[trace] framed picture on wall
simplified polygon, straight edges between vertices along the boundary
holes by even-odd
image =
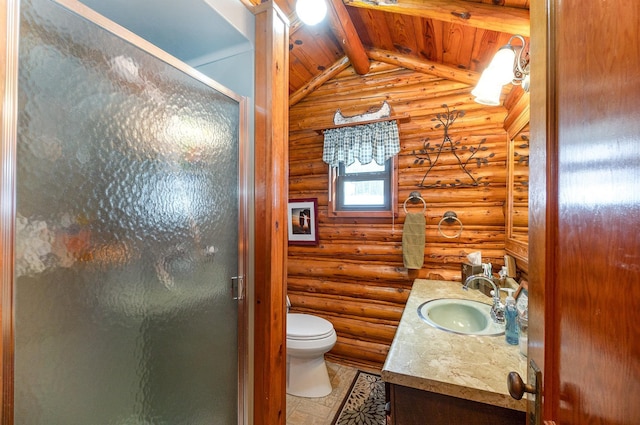
[[[288,205],[288,239],[290,245],[318,245],[318,239],[317,204],[317,198],[306,198],[304,199],[290,199]]]

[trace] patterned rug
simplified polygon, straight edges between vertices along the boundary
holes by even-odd
[[[379,375],[358,371],[355,378],[348,395],[331,425],[386,425],[385,400],[385,386]]]

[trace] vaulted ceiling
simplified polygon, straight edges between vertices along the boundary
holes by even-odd
[[[300,22],[295,15],[295,0],[274,0],[291,21],[290,38],[290,70],[289,91],[292,103],[351,64],[357,73],[367,74],[370,59],[386,62],[452,79],[474,84],[499,47],[506,44],[512,35],[519,34],[529,40],[529,0],[398,0],[394,1],[360,0],[327,0],[329,12],[327,18],[318,25],[308,26]]]

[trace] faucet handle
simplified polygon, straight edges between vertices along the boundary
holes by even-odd
[[[491,318],[495,321],[493,322],[501,324],[505,323],[505,314],[504,307],[501,305],[494,303],[491,309],[490,314]]]
[[[490,314],[494,322],[501,324],[505,323],[505,307],[501,300],[499,296],[499,291],[497,295],[495,290],[491,290],[491,294],[493,297],[493,303]]]

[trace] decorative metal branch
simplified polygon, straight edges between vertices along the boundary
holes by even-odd
[[[517,151],[514,151],[514,155],[516,162],[520,165],[529,166],[529,137],[526,135],[521,135],[522,143],[514,147],[527,151],[526,155],[518,153]]]
[[[522,142],[514,146],[514,160],[516,164],[520,166],[529,167],[529,139],[528,135],[520,135]],[[518,184],[527,188],[528,188],[529,181],[528,178],[518,182]],[[517,148],[526,152],[526,154],[518,152]]]
[[[413,154],[416,158],[413,164],[420,165],[427,163],[429,167],[426,172],[422,180],[417,186],[429,188],[464,187],[475,187],[481,184],[482,177],[476,178],[467,170],[468,163],[475,162],[478,168],[489,163],[488,159],[494,157],[495,153],[480,157],[480,153],[488,151],[487,147],[482,145],[487,141],[483,138],[478,145],[469,147],[465,146],[460,147],[460,141],[453,142],[449,135],[449,129],[454,122],[460,117],[465,115],[465,111],[450,110],[447,104],[441,106],[446,109],[446,112],[437,114],[431,121],[440,121],[434,128],[444,128],[444,137],[442,143],[432,146],[428,137],[423,139],[423,148],[417,151],[414,149]],[[425,184],[425,181],[430,172],[434,167],[443,153],[450,153],[454,155],[460,168],[470,179],[472,183],[465,183],[458,179],[450,183],[444,183],[439,180],[432,184]],[[463,161],[456,151],[458,150],[471,152]],[[482,182],[485,186],[489,184],[488,182]]]

